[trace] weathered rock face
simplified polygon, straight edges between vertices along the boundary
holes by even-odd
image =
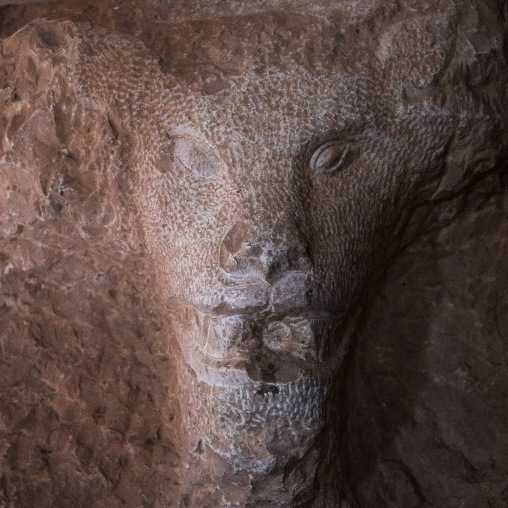
[[[508,417],[507,390],[507,329],[508,305],[506,300],[507,204],[505,184],[488,187],[495,193],[485,204],[486,193],[475,192],[465,200],[449,203],[440,213],[458,213],[459,219],[427,232],[419,241],[409,247],[387,273],[381,290],[371,307],[354,356],[348,390],[343,458],[347,486],[357,506],[422,506],[471,507],[506,506],[508,495],[506,480],[508,471],[507,451],[508,441],[504,428]]]
[[[395,428],[423,443],[439,420],[430,418],[435,390],[418,380],[429,375],[425,369],[407,378],[390,364],[402,357],[390,332],[394,326],[418,350],[427,334],[432,344],[441,344],[443,332],[430,333],[434,318],[422,303],[412,303],[420,333],[408,338],[397,297],[384,308],[375,299],[366,324],[364,310],[388,262],[421,232],[428,232],[424,213],[441,209],[440,226],[453,216],[440,202],[459,195],[483,177],[487,197],[501,188],[496,177],[484,177],[503,169],[507,148],[505,29],[500,3],[456,9],[453,2],[404,6],[380,2],[367,7],[318,4],[309,10],[297,2],[290,11],[265,12],[242,5],[153,6],[132,25],[125,18],[125,6],[116,14],[73,4],[56,22],[36,18],[64,13],[59,4],[6,10],[6,20],[22,29],[3,40],[1,65],[3,208],[3,240],[5,401],[21,400],[5,423],[4,501],[29,506],[42,491],[51,505],[82,504],[144,506],[350,506],[443,506],[463,497],[475,507],[481,496],[460,486],[438,488],[448,473],[442,469],[433,484],[425,471],[438,456],[429,453],[421,466],[410,437],[394,439]],[[381,408],[364,424],[372,396],[379,401],[374,365],[385,365],[386,379],[405,384],[416,402],[398,412],[389,430]],[[453,264],[452,240],[444,239],[439,250],[422,241],[406,249],[404,256],[425,260],[426,247]],[[450,362],[432,362],[432,376],[452,382]],[[152,28],[147,12],[173,12],[172,22]],[[471,207],[458,229],[456,244],[478,219]],[[397,264],[384,283],[385,292],[398,285]],[[212,21],[195,20],[201,8],[217,12]],[[388,333],[370,332],[380,312]],[[467,455],[468,451],[442,438],[442,448]],[[488,459],[464,459],[476,472]],[[495,503],[502,498],[503,486],[487,491]],[[412,417],[422,426],[411,434],[404,425]],[[50,480],[64,470],[68,489]],[[424,299],[429,282],[421,282],[414,292]],[[503,463],[494,460],[495,479],[503,474]],[[35,478],[32,490],[20,488],[26,477]],[[464,315],[471,316],[471,302],[461,299]],[[491,266],[485,253],[474,269]],[[479,395],[472,393],[463,407],[473,407]],[[55,415],[53,424],[43,421],[50,409]],[[416,263],[415,280],[427,272]],[[495,217],[491,203],[482,214]]]
[[[2,110],[1,218],[2,321],[1,332],[1,407],[2,485],[0,497],[2,506],[120,506],[126,503],[132,506],[160,504],[170,506],[174,499],[179,461],[174,438],[180,415],[175,397],[176,379],[171,348],[157,303],[151,296],[151,273],[139,251],[141,238],[128,206],[119,168],[117,144],[105,118],[79,104],[78,93],[55,62],[56,32],[32,31],[30,35],[7,40],[2,47]]]

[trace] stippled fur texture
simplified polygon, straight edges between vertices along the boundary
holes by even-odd
[[[7,126],[2,138],[2,163],[14,171],[25,171],[38,179],[38,160],[51,161],[52,152],[75,158],[85,171],[104,173],[122,190],[117,220],[138,229],[144,251],[153,261],[157,291],[171,318],[169,333],[176,335],[184,357],[180,364],[181,403],[187,436],[181,470],[181,493],[184,506],[315,506],[332,506],[331,497],[319,490],[316,468],[327,426],[326,407],[341,405],[328,394],[346,353],[359,301],[400,248],[400,239],[413,208],[423,203],[457,194],[482,173],[495,170],[506,147],[506,69],[501,66],[502,38],[493,36],[471,41],[479,18],[459,16],[451,1],[428,8],[394,11],[365,27],[357,22],[341,26],[337,18],[286,13],[262,14],[213,21],[215,26],[200,32],[191,22],[177,26],[175,40],[184,39],[186,30],[194,36],[192,53],[210,63],[201,67],[178,56],[162,70],[137,40],[68,22],[36,21],[3,43],[3,66],[17,65],[21,86],[2,90]],[[89,126],[90,146],[101,142],[101,155],[65,144],[58,125],[69,125],[83,132],[88,112],[104,121]],[[23,141],[8,130],[22,110],[37,142],[22,150]],[[50,167],[44,171],[49,183],[56,179]],[[481,67],[481,55],[490,55],[492,62]],[[44,192],[49,197],[56,187],[47,182]],[[38,97],[37,109],[23,97]],[[226,69],[218,85],[216,68]]]

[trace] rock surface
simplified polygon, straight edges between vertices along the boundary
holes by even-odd
[[[492,196],[477,190],[461,202],[448,203],[439,213],[448,222],[438,229],[434,227],[406,249],[386,274],[380,290],[368,312],[354,355],[348,389],[343,457],[349,492],[355,506],[404,507],[487,507],[508,505],[508,437],[504,428],[508,418],[507,331],[508,303],[506,297],[507,220],[508,204],[505,184],[499,181],[498,192],[491,186]],[[450,212],[458,215],[455,220],[446,219]],[[440,216],[434,213],[431,222]]]
[[[507,209],[506,15],[501,2],[472,2],[457,9],[453,2],[280,2],[268,5],[242,2],[69,2],[1,8],[0,98],[2,121],[0,217],[1,321],[0,503],[6,506],[131,506],[500,507],[507,506],[507,354],[505,280]]]
[[[175,392],[174,354],[150,288],[150,271],[141,255],[136,226],[126,210],[118,182],[122,176],[115,172],[114,135],[96,136],[105,120],[79,111],[74,94],[62,94],[52,110],[48,110],[48,91],[61,76],[52,74],[51,65],[34,63],[31,53],[14,47],[4,44],[3,55],[14,67],[2,79],[3,143],[0,202],[1,218],[1,404],[1,505],[21,507],[88,506],[173,506],[179,462],[175,438],[179,415]],[[49,34],[41,45],[49,49],[54,41]]]

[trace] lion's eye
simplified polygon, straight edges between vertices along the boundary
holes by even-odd
[[[333,140],[325,143],[318,147],[310,159],[310,168],[317,173],[330,174],[346,167],[352,162],[355,157],[354,151],[349,143],[343,141]]]
[[[174,160],[197,178],[207,180],[212,180],[218,178],[222,170],[223,166],[218,156],[211,147],[204,142],[191,137],[179,137],[174,140]]]

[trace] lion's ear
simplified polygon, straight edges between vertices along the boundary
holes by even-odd
[[[456,25],[454,18],[442,15],[440,16],[424,16],[395,23],[380,37],[376,55],[381,65],[385,77],[392,85],[392,89],[396,90],[410,99],[413,95],[419,95],[436,84],[452,60],[455,51]]]
[[[507,146],[505,131],[496,119],[488,116],[471,115],[462,119],[449,144],[444,158],[439,186],[434,193],[431,199],[436,200],[448,198],[460,192],[481,175],[493,170],[502,164],[502,158]]]

